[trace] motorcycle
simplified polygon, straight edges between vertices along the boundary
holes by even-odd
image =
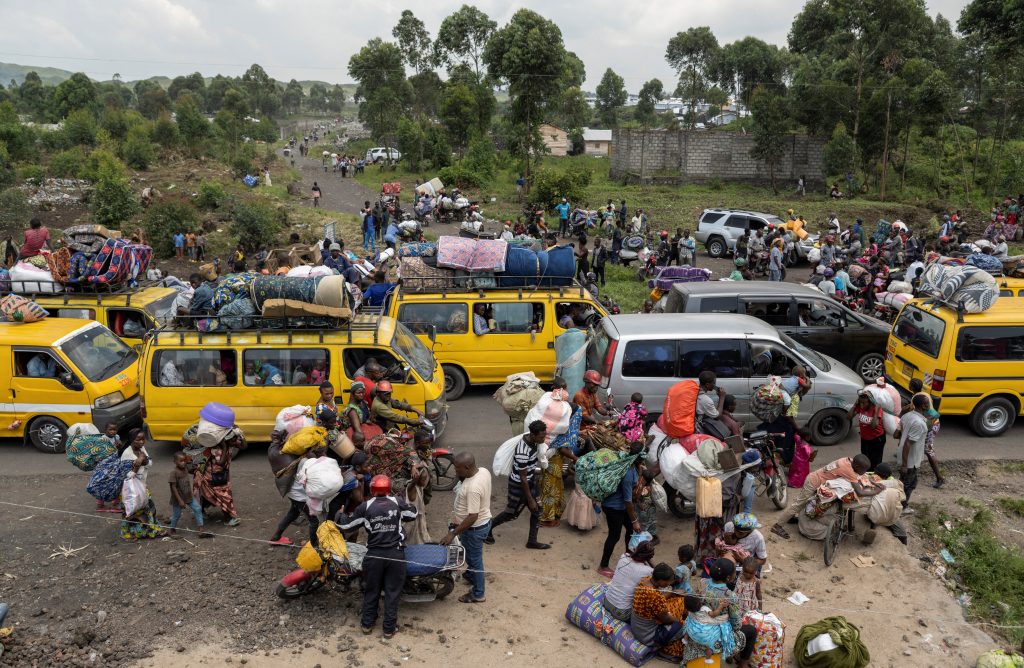
[[[596,213],[581,209],[575,209],[572,213],[570,219],[570,236],[579,237],[596,228],[598,219]]]
[[[443,599],[453,591],[455,584],[455,572],[465,564],[465,549],[459,544],[444,546],[436,544],[409,545],[405,549],[407,569],[401,597],[404,602],[427,602]],[[276,588],[276,596],[285,599],[298,598],[318,591],[328,584],[341,586],[343,592],[351,592],[352,585],[361,579],[363,562],[367,555],[367,548],[359,544],[347,542],[348,558],[324,549],[315,549],[322,563],[317,571],[309,571],[300,567],[293,570],[281,578]]]
[[[768,251],[759,251],[754,255],[750,264],[750,271],[757,277],[763,277],[768,274],[769,262],[769,255]]]
[[[645,261],[650,253],[647,240],[643,235],[637,234],[630,234],[623,239],[621,249],[619,252],[619,258],[622,265],[628,267],[630,263],[636,260]]]
[[[430,448],[430,464],[429,471],[432,490],[449,491],[453,489],[457,483],[457,477],[454,466],[454,454],[450,449],[442,448]],[[391,432],[391,436],[404,446],[409,444],[415,437],[414,431]],[[429,432],[433,441],[435,430],[433,423],[423,417],[422,428]]]

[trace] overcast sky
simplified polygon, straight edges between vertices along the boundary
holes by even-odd
[[[348,58],[375,35],[391,40],[391,30],[404,8],[411,8],[434,35],[442,19],[463,4],[465,0],[433,0],[429,3],[383,0],[0,0],[0,61],[84,71],[96,79],[109,79],[116,71],[126,80],[199,71],[208,76],[216,74],[239,75],[253,62],[259,62],[276,80],[313,79],[342,83],[351,81],[347,73]],[[494,0],[481,0],[474,3],[502,26],[520,6],[531,8],[559,24],[567,48],[582,58],[587,68],[586,89],[593,90],[608,66],[624,77],[628,91],[636,93],[644,81],[657,76],[669,87],[674,75],[663,59],[669,37],[692,26],[709,25],[722,45],[750,34],[782,46],[793,19],[804,0],[646,0],[628,3],[621,0],[530,0],[514,5]],[[930,14],[941,13],[955,23],[967,0],[926,0]]]

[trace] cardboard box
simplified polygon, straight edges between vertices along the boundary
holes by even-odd
[[[730,450],[723,450],[718,453],[718,461],[723,470],[734,470],[740,467],[740,461],[738,456],[733,450],[729,449]]]

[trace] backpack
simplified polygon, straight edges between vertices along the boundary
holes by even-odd
[[[640,454],[630,455],[625,453],[608,449],[600,449],[585,454],[577,459],[575,465],[576,484],[584,494],[592,500],[600,502],[616,491],[628,471]]]
[[[695,433],[695,423],[697,399],[699,391],[699,386],[695,381],[687,380],[675,384],[669,389],[664,402],[662,414],[658,421],[659,427],[669,436],[673,438],[680,438]]]

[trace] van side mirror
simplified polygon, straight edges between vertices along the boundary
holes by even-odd
[[[73,391],[80,391],[84,389],[84,385],[75,375],[70,372],[64,372],[59,375],[59,380],[64,386]]]
[[[432,343],[436,343],[437,335],[437,328],[435,324],[431,324],[428,331],[428,338]]]

